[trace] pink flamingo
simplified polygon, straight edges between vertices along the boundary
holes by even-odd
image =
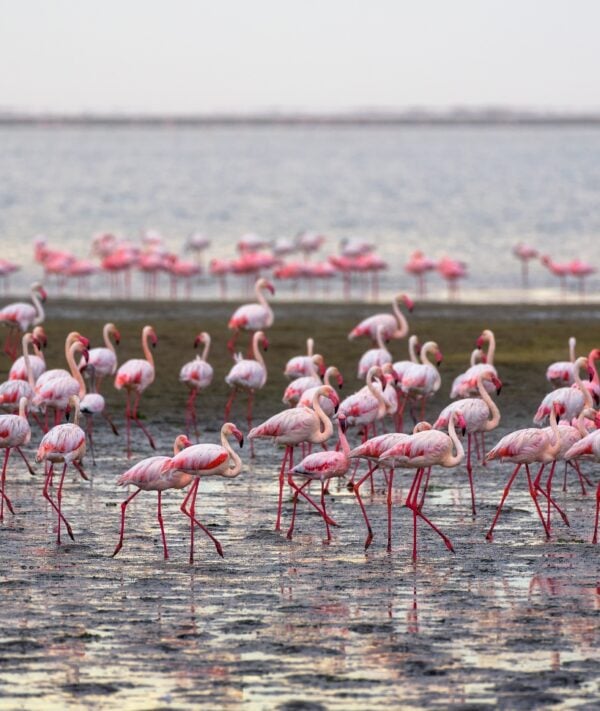
[[[600,379],[598,374],[598,370],[595,362],[600,359],[600,349],[596,348],[591,351],[588,356],[588,371],[592,378],[588,382],[583,382],[584,386],[588,391],[592,397],[596,405],[600,404]]]
[[[190,392],[186,406],[185,421],[187,430],[192,423],[196,438],[198,438],[196,411],[195,402],[199,392],[205,389],[211,384],[214,372],[212,366],[208,362],[208,358],[211,342],[211,337],[207,332],[203,331],[197,335],[194,341],[194,348],[197,348],[199,344],[204,344],[202,355],[197,355],[195,359],[184,364],[181,369],[179,375],[179,381],[187,386]]]
[[[131,284],[131,270],[137,264],[140,250],[130,245],[122,243],[117,245],[115,251],[107,255],[101,260],[101,269],[109,274],[109,284],[111,297],[116,297],[121,291],[127,298],[130,296]],[[123,274],[123,290],[120,289],[119,274]]]
[[[21,266],[8,260],[0,258],[0,278],[2,281],[2,290],[5,295],[10,289],[10,275],[15,272],[20,270]]]
[[[384,397],[382,388],[380,384],[375,384],[375,378],[383,377],[381,367],[375,366],[368,371],[365,386],[355,393],[347,397],[340,403],[338,412],[345,415],[348,426],[354,426],[363,427],[363,441],[367,440],[369,428],[378,420],[382,419],[388,411],[388,404]]]
[[[498,374],[494,364],[496,345],[495,334],[489,329],[485,329],[477,339],[476,344],[478,349],[483,349],[484,343],[488,345],[487,351],[484,359],[482,354],[481,362],[477,363],[472,362],[476,359],[476,354],[472,352],[471,359],[471,366],[462,374],[456,377],[453,383],[450,394],[451,399],[458,397],[465,398],[473,396],[477,394],[477,378],[480,372],[490,371],[498,378]],[[484,384],[488,392],[492,393],[495,389],[492,382],[485,380]]]
[[[332,365],[327,368],[323,380],[323,384],[332,388],[333,396],[330,392],[329,396],[321,396],[319,400],[321,406],[323,410],[328,417],[333,417],[340,403],[339,398],[332,384],[331,379],[336,377],[338,390],[343,387],[343,379],[342,375],[337,367]],[[297,406],[306,407],[311,407],[314,395],[316,390],[321,386],[321,382],[319,384],[304,390],[297,403]]]
[[[524,289],[528,288],[528,268],[530,260],[538,257],[538,251],[532,247],[522,243],[518,243],[513,249],[513,253],[521,262],[521,270],[522,286]]]
[[[47,338],[43,326],[36,326],[32,331],[33,338],[32,343],[34,350],[34,354],[29,356],[29,360],[34,381],[36,381],[46,369],[46,364],[44,355],[42,349],[47,346]],[[28,380],[28,376],[25,362],[25,358],[22,354],[13,363],[9,371],[9,380]]]
[[[274,287],[267,279],[261,278],[256,281],[255,286],[255,292],[258,303],[245,304],[236,309],[229,321],[228,328],[233,330],[233,334],[227,345],[230,352],[233,353],[235,346],[235,342],[240,329],[251,331],[263,330],[272,326],[274,319],[274,314],[264,295],[263,291],[268,291],[273,295],[275,292]]]
[[[426,296],[426,283],[425,278],[428,271],[433,271],[436,267],[436,262],[429,258],[427,258],[421,250],[416,250],[411,255],[408,261],[404,266],[405,271],[415,276],[417,281],[417,293],[420,299]]]
[[[342,477],[347,473],[350,463],[349,455],[350,449],[346,437],[346,420],[344,415],[340,414],[338,418],[338,436],[339,446],[336,451],[326,451],[310,454],[291,470],[288,475],[288,483],[294,491],[292,519],[286,536],[291,541],[294,528],[298,499],[304,488],[312,481],[319,480],[321,487],[321,507],[327,535],[326,543],[331,542],[331,534],[326,510],[325,495],[325,484],[335,477]],[[306,480],[300,487],[293,478],[294,474],[303,476]]]
[[[309,259],[310,255],[318,251],[326,240],[325,236],[313,231],[306,231],[297,235],[296,240],[297,248],[303,253],[305,261]]]
[[[556,263],[549,255],[542,255],[540,258],[542,264],[555,276],[559,279],[562,296],[566,293],[566,277],[570,272],[569,263]]]
[[[88,353],[89,357],[88,362],[88,366],[94,367],[98,393],[102,382],[105,377],[114,375],[118,365],[115,345],[119,345],[121,336],[119,331],[113,323],[106,323],[103,328],[103,336],[104,346],[89,349]],[[114,345],[111,339],[112,335],[114,338]]]
[[[412,557],[413,561],[417,561],[417,516],[425,521],[442,539],[449,551],[455,552],[453,546],[448,537],[421,512],[424,495],[420,498],[420,490],[425,470],[437,465],[447,468],[453,468],[459,465],[464,457],[464,450],[461,442],[456,433],[455,426],[465,429],[466,423],[460,411],[455,411],[448,423],[448,433],[433,429],[420,431],[410,436],[381,455],[379,459],[380,463],[391,463],[394,467],[415,468],[416,472],[405,504],[413,513],[413,548]]]
[[[5,502],[11,514],[15,515],[11,502],[5,490],[6,473],[8,461],[11,449],[16,449],[27,465],[30,473],[34,473],[20,447],[30,442],[31,432],[26,413],[27,400],[24,396],[20,401],[18,415],[8,414],[0,415],[0,448],[5,450],[4,460],[0,482],[0,522],[4,517],[4,506]]]
[[[595,422],[597,429],[581,439],[573,445],[566,451],[564,456],[566,460],[573,460],[582,458],[589,459],[595,462],[600,462],[600,418],[598,415]],[[596,500],[595,523],[592,543],[596,544],[598,540],[598,532],[600,513],[600,483],[596,491]]]
[[[227,259],[212,259],[209,264],[209,270],[210,274],[218,278],[220,285],[220,295],[222,299],[227,299],[227,274],[232,273],[232,261]]]
[[[157,517],[160,527],[165,561],[169,557],[162,514],[162,492],[171,489],[179,490],[188,486],[193,480],[192,476],[176,469],[166,472],[162,472],[163,465],[171,460],[168,456],[154,456],[143,459],[118,477],[116,482],[118,486],[133,485],[137,487],[136,491],[125,499],[121,504],[121,520],[119,540],[112,555],[113,558],[118,554],[123,545],[125,530],[125,521],[126,509],[130,502],[142,491],[156,491],[158,496],[157,507]],[[184,449],[192,444],[186,435],[181,434],[176,437],[173,446],[175,456]],[[198,524],[216,544],[218,553],[222,556],[222,551],[220,545],[213,536],[199,523]]]
[[[590,264],[578,259],[576,259],[567,264],[569,274],[579,280],[579,292],[582,299],[585,297],[585,278],[596,272],[596,269]]]
[[[131,459],[130,430],[130,424],[131,418],[145,434],[152,449],[156,449],[154,441],[148,430],[140,420],[138,414],[139,401],[143,392],[155,380],[155,371],[154,360],[149,347],[149,341],[154,348],[158,341],[155,331],[152,326],[147,325],[143,328],[141,339],[143,352],[146,359],[130,359],[120,366],[116,374],[114,384],[117,390],[126,389],[126,402],[125,413],[127,432],[127,456]],[[130,404],[130,395],[135,392],[135,399],[132,408]]]
[[[27,376],[27,380],[8,380],[0,385],[0,406],[4,409],[13,412],[18,411],[19,405],[21,398],[25,397],[28,403],[31,403],[34,395],[34,389],[35,385],[28,352],[28,345],[34,341],[33,333],[27,333],[22,338],[23,355]]]
[[[458,286],[459,280],[467,276],[467,267],[464,262],[447,257],[443,257],[437,264],[436,268],[439,274],[446,280],[448,288],[448,297],[450,301],[456,300],[459,295]]]
[[[503,437],[498,443],[485,457],[485,461],[490,461],[496,459],[517,463],[515,468],[505,487],[493,521],[486,535],[487,539],[491,541],[493,537],[493,532],[511,487],[521,467],[525,464],[529,491],[547,538],[550,533],[537,499],[537,491],[531,476],[529,465],[535,462],[543,463],[551,463],[558,454],[561,442],[558,430],[557,419],[559,405],[552,406],[550,419],[551,435],[547,429],[529,428],[517,430]]]
[[[255,392],[265,386],[267,379],[267,370],[265,362],[260,350],[261,344],[265,352],[268,348],[268,341],[263,331],[256,331],[253,336],[252,345],[253,359],[244,359],[241,354],[237,354],[235,363],[225,378],[226,382],[232,390],[225,407],[225,421],[229,418],[231,408],[237,392],[241,390],[248,392],[247,420],[248,428],[252,428],[252,411]],[[251,456],[253,456],[253,446],[251,441]]]
[[[330,418],[325,414],[320,404],[320,396],[335,397],[333,390],[330,386],[320,386],[314,393],[311,408],[301,406],[285,410],[274,415],[260,425],[250,430],[248,437],[251,441],[257,438],[270,438],[277,444],[285,444],[285,451],[282,461],[279,474],[279,485],[278,508],[275,530],[279,531],[281,526],[281,517],[283,490],[285,480],[286,464],[289,459],[289,469],[293,469],[293,451],[295,446],[303,443],[320,444],[326,442],[331,436],[333,429]],[[301,495],[323,515],[322,509],[302,490]]]
[[[253,233],[246,233],[238,240],[236,247],[242,253],[255,252],[268,246],[268,242],[257,234]]]
[[[312,375],[314,371],[313,357],[314,349],[314,339],[309,337],[306,342],[307,354],[295,356],[289,359],[285,367],[284,374],[289,380]]]
[[[185,284],[185,296],[186,300],[192,299],[192,291],[193,279],[201,273],[201,268],[198,263],[193,261],[183,260],[174,255],[170,255],[166,261],[164,266],[170,275],[170,295],[172,299],[177,299],[178,293],[178,281],[183,280]]]
[[[76,331],[71,331],[66,335],[64,349],[65,359],[68,363],[69,354],[72,346],[75,342],[79,342],[87,350],[89,346],[89,340]],[[63,368],[54,368],[49,370],[45,370],[37,379],[35,382],[36,387],[44,385],[54,378],[67,376],[71,375],[70,371]]]
[[[546,395],[539,406],[533,419],[535,424],[542,424],[550,415],[555,404],[560,406],[560,413],[566,421],[570,421],[578,416],[583,407],[589,408],[593,406],[592,397],[580,378],[580,369],[587,368],[591,380],[595,372],[589,366],[587,357],[580,357],[574,363],[573,372],[575,380],[575,385],[570,387],[562,387],[554,390]]]
[[[222,549],[219,543],[195,517],[196,499],[201,478],[208,476],[220,476],[227,479],[236,478],[242,472],[242,462],[239,456],[232,448],[228,440],[228,436],[235,436],[241,448],[243,444],[243,436],[239,429],[231,422],[226,422],[221,429],[221,445],[206,443],[193,445],[183,450],[162,465],[161,472],[166,473],[178,470],[193,477],[194,482],[181,507],[182,512],[190,518],[190,565],[194,560],[194,526],[199,526],[213,541],[219,554],[223,556]]]
[[[47,295],[42,285],[38,281],[31,286],[31,299],[33,303],[17,302],[9,304],[0,310],[0,320],[8,329],[7,335],[4,346],[4,352],[14,361],[16,357],[19,339],[21,334],[42,323],[45,317],[44,310],[42,304],[46,299]]]
[[[294,379],[286,388],[282,400],[284,403],[294,406],[299,402],[303,394],[307,389],[321,386],[322,384],[319,374],[325,372],[324,362],[323,357],[319,354],[314,354],[311,359],[312,365],[312,371],[307,375]]]
[[[552,386],[556,388],[574,384],[574,365],[576,358],[576,354],[575,350],[576,344],[576,340],[573,336],[568,339],[569,355],[569,361],[558,361],[549,365],[546,372],[546,379],[550,382]]]
[[[467,462],[466,466],[469,479],[473,515],[476,515],[475,495],[473,479],[471,458],[472,450],[472,437],[478,433],[483,433],[491,431],[497,427],[501,419],[500,412],[496,404],[492,399],[484,386],[484,381],[491,381],[499,395],[503,383],[492,373],[488,372],[480,372],[477,378],[478,398],[469,398],[457,400],[444,408],[433,425],[433,429],[446,429],[453,412],[460,411],[465,419],[468,440],[467,449]]]
[[[425,409],[427,400],[432,398],[441,386],[441,378],[438,368],[442,361],[443,357],[438,345],[435,341],[428,341],[422,346],[420,354],[420,363],[409,365],[404,372],[400,386],[406,400],[421,401],[421,421],[425,420]],[[437,367],[428,359],[431,354],[435,359]]]
[[[388,363],[392,363],[392,355],[386,347],[383,336],[385,326],[380,323],[377,327],[377,348],[372,348],[366,351],[361,357],[358,366],[357,377],[361,379],[365,378],[367,373],[371,367],[376,366],[381,367]]]
[[[74,412],[73,417],[73,422],[57,425],[44,435],[38,448],[36,456],[36,462],[48,461],[51,465],[47,470],[43,492],[44,496],[58,515],[57,536],[57,544],[61,544],[61,524],[65,525],[69,537],[74,540],[72,529],[68,521],[62,513],[62,491],[66,472],[68,464],[73,464],[84,479],[88,478],[81,467],[80,463],[86,451],[86,440],[84,431],[78,426],[79,416],[79,400],[78,396],[72,396],[69,401],[69,405]],[[53,466],[58,463],[64,464],[57,492],[57,504],[49,494],[49,488],[53,475]]]
[[[185,248],[188,252],[192,252],[195,256],[201,271],[203,270],[202,253],[211,245],[211,241],[204,235],[200,233],[191,233],[187,239],[185,244]]]
[[[403,432],[403,413],[406,402],[404,395],[401,388],[401,383],[405,373],[411,365],[419,363],[419,358],[421,350],[421,345],[417,336],[413,334],[409,337],[408,342],[409,359],[393,362],[393,371],[395,375],[398,386],[397,388],[399,400],[399,404],[396,416],[396,428],[397,432]]]
[[[393,314],[377,314],[369,317],[360,322],[348,335],[349,340],[359,337],[369,337],[375,344],[377,339],[377,329],[379,325],[383,326],[382,337],[386,340],[403,338],[408,335],[409,330],[409,326],[407,321],[399,307],[399,303],[404,303],[410,313],[415,305],[407,294],[398,294],[392,303]]]

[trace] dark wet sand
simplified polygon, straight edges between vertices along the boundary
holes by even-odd
[[[448,553],[438,537],[421,525],[420,558],[415,566],[410,559],[412,521],[402,504],[411,474],[397,474],[393,554],[385,552],[385,500],[381,478],[374,496],[364,496],[376,533],[371,549],[364,553],[365,526],[351,492],[334,485],[327,505],[340,525],[330,545],[323,545],[323,521],[301,506],[293,543],[274,531],[278,451],[260,442],[254,463],[243,450],[246,468],[237,480],[201,482],[198,516],[224,544],[225,560],[219,558],[208,540],[199,533],[195,566],[188,565],[188,527],[178,508],[183,492],[166,493],[164,511],[171,558],[164,562],[156,516],[156,494],[142,492],[129,508],[125,546],[117,559],[109,557],[118,538],[119,504],[126,494],[113,483],[125,468],[124,439],[96,426],[98,454],[91,484],[69,475],[65,488],[64,511],[73,524],[76,542],[55,546],[54,519],[41,495],[42,476],[30,477],[11,456],[7,487],[18,514],[0,525],[0,709],[82,708],[233,708],[332,709],[390,707],[481,707],[494,704],[507,709],[591,707],[599,703],[600,651],[598,548],[590,544],[595,497],[582,495],[572,476],[566,494],[557,476],[556,495],[570,517],[570,529],[554,517],[552,540],[546,541],[522,479],[518,480],[491,544],[484,539],[511,465],[495,465],[477,471],[478,517],[471,518],[465,469],[434,471],[425,511],[452,538],[457,554]],[[504,417],[498,432],[488,436],[489,446],[510,429],[527,426],[546,388],[544,370],[548,362],[566,357],[568,335],[577,335],[579,353],[598,345],[598,307],[425,305],[413,313],[410,326],[422,339],[435,338],[445,354],[442,389],[428,411],[432,416],[444,406],[452,379],[463,367],[482,327],[493,327],[498,339],[497,366],[505,387],[499,400]],[[142,410],[162,452],[168,455],[174,437],[182,428],[185,393],[176,380],[180,365],[192,357],[194,333],[204,328],[213,334],[214,386],[198,401],[203,440],[216,441],[227,391],[222,378],[229,367],[224,326],[232,304],[80,304],[65,302],[48,305],[49,363],[60,366],[64,333],[75,327],[98,343],[106,313],[122,330],[121,360],[140,356],[139,331],[143,323],[152,323],[158,332],[157,380],[143,397]],[[256,401],[256,422],[280,409],[284,360],[302,349],[306,336],[314,334],[320,352],[345,373],[347,394],[359,385],[353,374],[364,343],[348,344],[344,336],[356,320],[373,312],[373,306],[278,304],[268,352],[269,383]],[[106,386],[110,409],[121,426],[123,397]],[[136,459],[152,454],[140,432],[133,433]],[[243,398],[232,417],[246,430]],[[405,357],[406,341],[391,346],[398,358]],[[35,427],[29,454],[42,436]],[[597,473],[588,465],[585,470],[597,482]],[[289,524],[290,501],[283,522]]]

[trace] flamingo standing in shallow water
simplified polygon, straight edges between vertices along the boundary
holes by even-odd
[[[409,332],[409,326],[407,321],[399,307],[400,303],[404,303],[410,313],[414,309],[414,304],[408,295],[404,294],[398,294],[392,303],[393,314],[382,313],[371,316],[360,322],[348,335],[349,340],[359,337],[369,337],[375,345],[377,341],[377,330],[379,325],[383,326],[382,336],[386,341],[392,339],[400,339],[406,337]]]
[[[145,359],[130,359],[120,366],[117,372],[114,383],[117,390],[126,389],[126,402],[125,413],[127,432],[127,457],[131,458],[130,429],[131,418],[146,435],[152,449],[156,449],[154,441],[148,430],[139,419],[138,410],[141,395],[145,390],[155,379],[155,371],[154,360],[149,347],[149,341],[154,348],[158,341],[154,328],[147,324],[142,331],[141,341]],[[135,399],[132,408],[130,402],[130,397],[135,392]]]
[[[207,476],[218,476],[229,479],[237,477],[242,472],[242,462],[239,456],[232,448],[228,440],[228,436],[235,436],[241,448],[243,444],[243,436],[239,429],[231,422],[226,422],[221,429],[221,445],[204,443],[191,446],[183,450],[163,464],[161,470],[163,474],[178,470],[193,477],[194,482],[181,507],[181,511],[190,518],[190,565],[194,560],[194,526],[199,526],[214,541],[218,554],[223,556],[221,545],[195,517],[196,499],[201,478]]]
[[[513,249],[513,253],[521,262],[521,276],[522,286],[525,290],[529,286],[528,273],[528,265],[530,260],[538,257],[538,251],[532,247],[522,243],[518,243]]]
[[[597,429],[581,439],[567,450],[564,455],[566,460],[573,460],[581,458],[590,459],[595,462],[600,462],[600,418],[598,415],[595,422]],[[598,531],[600,515],[600,484],[599,482],[596,493],[596,506],[594,531],[592,541],[596,545],[598,538]]]
[[[14,510],[11,502],[5,490],[6,472],[11,449],[15,448],[27,464],[31,474],[34,473],[21,450],[21,446],[27,444],[30,440],[31,436],[31,432],[26,413],[27,400],[24,396],[20,401],[19,406],[19,411],[17,415],[9,414],[0,415],[0,449],[4,449],[5,453],[0,482],[0,522],[4,517],[4,506],[5,502],[10,512],[14,515]]]
[[[306,376],[310,376],[314,371],[313,357],[314,351],[314,339],[309,337],[306,342],[307,350],[307,354],[295,356],[289,359],[284,370],[284,375],[290,380]]]
[[[417,281],[417,293],[420,299],[426,296],[426,283],[425,278],[428,271],[432,271],[436,268],[436,264],[434,260],[427,258],[421,250],[416,250],[411,255],[408,261],[404,266],[405,271],[415,276]]]
[[[579,293],[582,300],[585,296],[585,278],[596,272],[596,269],[590,264],[578,259],[576,259],[567,264],[569,274],[579,280]]]
[[[84,479],[88,479],[80,464],[86,450],[86,439],[84,431],[78,426],[79,416],[79,398],[75,395],[69,399],[69,405],[74,412],[73,417],[73,422],[57,425],[44,435],[37,450],[36,457],[37,462],[50,462],[45,479],[43,494],[56,512],[58,517],[57,530],[57,544],[61,544],[61,524],[65,525],[69,537],[74,540],[71,526],[62,513],[62,492],[67,466],[73,464]],[[53,475],[53,468],[56,463],[64,464],[57,492],[57,502],[49,495],[49,488]]]
[[[103,336],[104,346],[89,349],[88,354],[89,355],[88,364],[94,368],[97,392],[100,392],[101,383],[104,378],[115,374],[118,365],[115,345],[119,345],[120,341],[120,333],[113,323],[106,323],[103,328]],[[111,339],[112,335],[114,338],[114,345]]]
[[[0,309],[0,320],[8,329],[3,351],[14,361],[18,352],[19,333],[24,333],[34,326],[41,324],[44,320],[45,316],[42,304],[48,296],[41,283],[37,282],[31,286],[31,294],[32,304],[24,302],[14,302]]]
[[[438,345],[435,341],[428,341],[422,346],[420,354],[420,363],[409,365],[404,372],[400,383],[400,387],[405,397],[405,400],[420,401],[421,409],[420,421],[424,421],[426,402],[441,388],[441,378],[438,368],[442,362],[443,357]],[[435,358],[436,366],[429,359],[430,355]]]
[[[34,351],[34,355],[29,355],[29,360],[34,382],[39,378],[46,369],[46,364],[44,355],[42,349],[47,346],[47,338],[43,326],[35,326],[32,332],[33,338],[32,344]],[[27,369],[25,363],[25,356],[21,355],[13,363],[9,371],[9,380],[28,380]]]
[[[569,355],[569,361],[559,361],[551,363],[546,370],[546,378],[551,384],[555,388],[574,384],[574,365],[576,358],[576,340],[573,336],[568,339]]]
[[[233,330],[233,334],[227,345],[230,352],[234,352],[236,339],[240,330],[254,331],[263,330],[271,327],[274,321],[274,314],[269,304],[264,295],[264,291],[269,291],[272,295],[276,292],[271,282],[264,278],[259,278],[255,284],[255,291],[257,303],[244,304],[237,309],[229,320],[228,328]]]
[[[594,371],[590,368],[587,357],[580,357],[574,362],[573,372],[575,380],[575,385],[570,387],[562,387],[554,390],[546,395],[539,406],[533,419],[535,424],[542,424],[550,415],[554,405],[559,404],[559,413],[565,420],[570,421],[578,416],[583,408],[589,408],[593,406],[592,396],[582,381],[580,375],[580,369],[587,368],[590,379],[594,378]]]
[[[83,367],[89,376],[90,384],[90,392],[85,393],[80,401],[80,412],[86,415],[87,423],[86,432],[89,442],[93,465],[96,465],[93,441],[93,419],[94,415],[100,415],[104,418],[111,428],[115,436],[118,436],[118,431],[109,415],[106,411],[106,403],[105,399],[96,389],[95,367],[89,363]]]
[[[153,456],[140,461],[117,478],[117,485],[122,486],[132,484],[138,489],[121,503],[121,516],[120,537],[112,556],[116,556],[122,548],[125,530],[125,515],[128,504],[142,491],[156,491],[158,496],[157,507],[157,517],[160,527],[165,560],[169,558],[162,514],[162,492],[168,489],[182,489],[188,486],[193,480],[192,476],[179,470],[173,470],[163,473],[162,466],[171,459],[165,456]],[[186,435],[181,434],[174,440],[174,456],[192,444]],[[217,551],[222,555],[220,547],[217,541]],[[211,533],[206,533],[213,538]]]
[[[380,367],[392,362],[392,355],[385,345],[383,335],[385,328],[384,324],[379,324],[377,328],[377,348],[372,348],[366,351],[361,357],[358,366],[357,377],[361,379],[365,378],[367,373],[371,367],[376,366]]]
[[[200,391],[205,389],[211,384],[214,372],[212,366],[208,362],[208,358],[211,342],[211,337],[207,332],[203,331],[197,335],[194,341],[194,348],[197,348],[199,344],[204,344],[202,355],[197,355],[195,359],[184,364],[181,369],[179,375],[179,381],[183,383],[189,388],[190,392],[186,407],[185,417],[186,431],[192,423],[196,438],[198,439],[197,423],[195,401]]]
[[[384,397],[381,384],[375,382],[375,378],[383,378],[382,369],[375,365],[368,372],[365,386],[355,393],[347,397],[340,403],[338,411],[346,417],[347,426],[354,426],[363,427],[363,441],[367,440],[369,430],[377,420],[381,420],[387,414],[388,404]]]
[[[465,398],[477,395],[477,378],[479,373],[489,371],[498,376],[494,363],[496,345],[495,334],[489,329],[485,329],[476,340],[477,349],[481,351],[481,361],[475,364],[476,354],[474,351],[471,356],[471,365],[466,371],[455,378],[453,382],[450,394],[451,399],[458,397]],[[485,380],[484,385],[491,394],[495,388],[491,381]],[[483,352],[483,346],[487,343],[487,352]]]
[[[312,364],[312,368],[307,375],[294,379],[286,388],[282,400],[284,403],[293,406],[297,405],[305,391],[312,388],[321,386],[322,382],[319,376],[319,373],[323,374],[325,370],[323,357],[319,354],[314,354],[311,360]]]

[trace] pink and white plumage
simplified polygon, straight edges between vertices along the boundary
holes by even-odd
[[[314,338],[308,338],[306,343],[307,345],[307,354],[295,356],[289,359],[285,366],[284,373],[285,376],[290,379],[294,379],[307,376],[311,376],[315,370],[313,361],[314,345]]]
[[[384,365],[392,362],[392,356],[389,350],[386,348],[383,336],[384,328],[384,324],[379,324],[377,328],[377,348],[371,348],[364,353],[359,360],[357,376],[360,380],[364,378],[371,367],[376,366],[382,367]]]
[[[58,370],[58,375],[50,379],[45,378],[42,382],[38,381],[35,386],[35,392],[32,403],[45,409],[51,407],[58,411],[65,410],[72,395],[76,395],[81,399],[85,394],[85,386],[82,376],[75,363],[75,353],[82,353],[87,360],[87,350],[81,341],[74,341],[70,347],[67,360],[71,372]]]
[[[322,396],[318,399],[323,410],[328,417],[333,417],[340,403],[340,399],[332,385],[331,379],[335,377],[338,383],[338,388],[342,389],[343,383],[343,378],[340,372],[336,366],[329,366],[325,373],[324,380],[324,384],[332,387],[332,393],[329,397]],[[299,406],[312,407],[312,403],[316,390],[321,386],[321,382],[319,385],[311,387],[303,391],[297,404]]]
[[[375,382],[375,378],[382,377],[381,367],[372,367],[368,373],[366,380],[367,384],[357,392],[344,399],[340,404],[338,412],[345,415],[348,426],[357,426],[370,425],[377,420],[383,418],[387,411],[387,404],[383,396],[381,384]]]
[[[6,472],[11,449],[15,448],[26,463],[30,473],[34,473],[20,447],[30,442],[31,432],[26,414],[27,398],[22,398],[19,403],[19,411],[17,415],[11,414],[0,415],[0,449],[4,449],[5,453],[2,471],[0,477],[0,522],[4,517],[4,508],[5,502],[11,514],[14,514],[12,503],[5,490]]]
[[[43,287],[40,283],[36,282],[31,287],[31,294],[32,304],[25,302],[15,302],[7,305],[0,310],[0,323],[2,323],[9,329],[5,341],[4,351],[14,360],[17,354],[19,332],[23,333],[32,327],[42,323],[45,317],[42,303],[47,297],[46,293]]]
[[[284,403],[293,406],[297,405],[306,390],[320,387],[323,384],[318,374],[324,367],[323,357],[319,354],[314,354],[311,359],[312,365],[312,370],[311,374],[296,378],[286,387],[282,400]]]
[[[255,291],[257,303],[244,304],[237,309],[231,317],[228,324],[228,328],[233,330],[234,334],[228,343],[229,350],[233,352],[236,337],[239,330],[255,331],[270,328],[274,320],[274,314],[264,295],[264,291],[268,291],[272,294],[276,293],[271,282],[264,278],[259,278],[255,285]]]
[[[575,385],[571,387],[565,387],[559,388],[549,393],[545,396],[537,410],[533,420],[537,424],[542,423],[549,417],[553,407],[558,404],[559,409],[559,413],[563,419],[570,421],[578,416],[581,411],[584,407],[588,408],[592,407],[592,398],[590,394],[583,384],[579,375],[580,368],[589,368],[587,358],[581,357],[575,361],[573,370],[575,381]],[[593,374],[589,370],[591,378]]]
[[[409,329],[408,323],[402,312],[400,311],[399,304],[404,303],[408,310],[412,311],[414,304],[408,295],[404,294],[398,294],[395,298],[392,304],[394,314],[377,314],[367,318],[360,322],[348,335],[349,340],[359,337],[369,337],[375,344],[377,337],[377,328],[382,325],[382,335],[385,340],[402,338],[408,335]]]
[[[575,337],[570,337],[568,343],[569,347],[570,361],[558,361],[549,365],[546,372],[546,379],[555,387],[561,387],[571,385],[575,382],[573,370],[576,357],[575,353],[576,341]]]
[[[72,376],[72,371],[61,368],[53,368],[45,371],[35,380],[35,385],[40,387],[57,377]],[[89,340],[76,331],[69,332],[65,340],[65,347],[64,351],[65,355],[65,360],[68,362],[69,355],[72,345],[77,342],[81,343],[83,347],[87,349],[89,345]]]
[[[115,349],[110,337],[113,335],[115,340],[115,344],[119,346],[120,340],[120,334],[114,323],[106,323],[103,328],[103,333],[104,347],[97,347],[89,350],[89,355],[88,364],[93,366],[95,370],[95,375],[99,386],[103,377],[114,375],[117,369],[117,357]]]
[[[393,362],[393,369],[396,375],[397,381],[401,382],[405,372],[411,365],[419,363],[418,355],[420,355],[421,347],[418,336],[413,334],[409,337],[408,341],[409,359]]]
[[[438,391],[441,385],[441,378],[438,370],[428,359],[429,354],[433,354],[438,365],[442,362],[442,354],[436,342],[432,341],[428,341],[422,347],[420,356],[422,362],[415,364],[411,364],[404,372],[400,386],[402,390],[408,397],[415,398],[426,398],[430,397]]]
[[[42,326],[36,326],[32,331],[33,339],[34,354],[29,354],[29,362],[31,369],[34,383],[46,369],[46,364],[43,352],[41,349],[47,345],[47,340],[45,332]],[[13,363],[9,371],[9,380],[28,380],[28,374],[24,355],[17,358]]]
[[[489,371],[497,376],[497,371],[494,364],[496,345],[495,334],[489,329],[485,329],[477,339],[476,343],[478,349],[482,349],[487,342],[487,351],[484,358],[482,354],[483,362],[474,364],[473,362],[475,354],[473,353],[471,357],[471,365],[469,369],[462,374],[456,377],[453,383],[450,394],[451,400],[457,397],[464,398],[471,397],[477,395],[477,379],[480,373]],[[484,385],[489,393],[494,392],[494,386],[492,382],[485,380]]]
[[[192,423],[198,439],[196,411],[195,402],[199,392],[205,389],[211,384],[214,373],[212,365],[207,361],[211,343],[211,337],[207,332],[203,331],[197,335],[194,341],[194,348],[197,348],[200,343],[204,344],[202,355],[197,355],[195,359],[184,364],[181,369],[179,375],[179,381],[183,383],[189,388],[190,392],[186,408],[186,429]]]

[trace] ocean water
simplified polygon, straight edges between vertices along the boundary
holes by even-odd
[[[144,229],[159,229],[171,250],[180,252],[187,234],[200,230],[213,240],[209,256],[234,256],[236,239],[250,230],[268,238],[291,236],[304,229],[318,230],[328,237],[322,256],[336,252],[342,236],[357,236],[375,243],[390,267],[382,279],[382,294],[400,288],[412,288],[412,280],[401,269],[409,254],[418,247],[434,258],[449,255],[466,261],[469,271],[463,293],[474,299],[520,300],[520,265],[510,251],[519,240],[530,243],[560,262],[579,257],[600,267],[600,129],[568,127],[364,127],[273,126],[257,127],[41,127],[0,127],[0,240],[3,256],[23,264],[23,271],[13,278],[13,291],[22,288],[41,271],[32,258],[33,236],[43,232],[52,246],[68,248],[83,257],[89,254],[90,235],[102,230],[117,230],[136,240]],[[539,262],[531,265],[530,280],[537,296],[551,298],[559,294],[556,280]],[[442,280],[435,274],[429,278],[431,296],[446,294]],[[588,292],[595,296],[600,290],[600,280],[596,274],[588,280]],[[205,281],[202,294],[217,295],[216,286]],[[94,290],[101,294],[105,284],[97,278]]]

